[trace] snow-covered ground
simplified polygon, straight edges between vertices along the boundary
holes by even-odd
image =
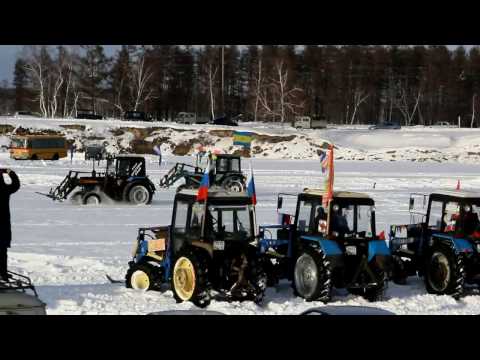
[[[156,193],[152,205],[136,207],[124,205],[79,206],[68,203],[57,203],[34,192],[46,192],[61,181],[70,168],[88,170],[92,164],[83,161],[83,154],[76,154],[73,165],[66,158],[55,162],[12,161],[6,152],[0,152],[0,167],[9,166],[19,174],[23,187],[12,198],[13,246],[10,253],[10,264],[13,269],[29,275],[37,286],[41,299],[47,303],[48,314],[144,314],[155,311],[193,308],[191,303],[176,304],[171,291],[140,293],[106,281],[105,274],[123,280],[130,258],[138,227],[169,224],[174,190],[161,190]],[[402,161],[390,162],[336,160],[335,188],[367,192],[376,200],[379,231],[394,223],[409,223],[408,200],[410,192],[429,192],[440,189],[453,189],[460,178],[463,189],[478,189],[480,185],[480,164],[443,163],[429,162],[422,163]],[[258,201],[257,211],[259,224],[276,222],[276,192],[296,193],[307,187],[319,187],[323,182],[318,160],[282,160],[255,158],[253,162]],[[389,285],[386,300],[375,304],[380,307],[401,314],[480,314],[480,297],[471,294],[457,302],[449,296],[434,296],[426,293],[420,279],[411,278],[408,286]],[[318,302],[308,303],[294,296],[288,283],[284,283],[276,289],[268,289],[264,304],[260,307],[251,302],[231,303],[213,301],[209,308],[229,314],[296,314],[312,306],[323,306]],[[439,147],[450,146],[463,141],[472,146],[474,133],[467,131],[461,135],[453,135],[447,130],[431,130]],[[155,184],[178,158],[166,155],[167,163],[159,170],[157,157],[147,156],[147,170]],[[333,130],[331,139],[339,144],[355,142],[357,147],[371,147],[368,139],[356,136],[348,140],[349,133],[366,130]],[[339,291],[334,294],[333,305],[370,305],[365,299]],[[409,132],[399,132],[405,136],[418,132],[414,129]],[[390,146],[388,142],[381,145],[383,150]],[[190,162],[192,157],[183,157],[183,161]]]

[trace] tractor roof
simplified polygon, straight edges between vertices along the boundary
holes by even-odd
[[[334,198],[341,198],[370,199],[370,196],[364,193],[353,192],[343,191],[334,191]],[[319,196],[323,196],[326,192],[322,189],[312,189],[306,188],[303,193],[305,194]]]
[[[115,158],[119,159],[123,158],[134,159],[144,159],[144,157],[139,155],[131,154],[123,154],[119,155],[115,155]]]
[[[229,154],[217,154],[216,156],[217,158],[221,157],[226,158],[240,158],[240,156],[239,155]]]
[[[215,202],[219,201],[224,202],[228,202],[230,201],[235,202],[250,203],[251,199],[246,192],[230,192],[225,190],[221,188],[210,188],[208,192],[208,200]],[[177,196],[192,199],[196,199],[197,194],[199,189],[183,189],[177,193]]]
[[[433,193],[429,196],[438,197],[450,197],[466,199],[480,199],[480,194],[479,192],[475,192],[459,190],[443,190],[445,191],[441,191]]]

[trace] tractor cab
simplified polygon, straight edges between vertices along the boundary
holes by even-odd
[[[390,246],[394,259],[394,281],[400,284],[404,284],[409,276],[416,275],[424,276],[427,291],[436,294],[449,294],[458,298],[464,291],[463,283],[480,285],[480,193],[464,191],[443,191],[430,194],[411,194],[409,206],[412,221],[407,225],[390,225]],[[420,221],[414,221],[418,216]]]
[[[272,284],[283,278],[292,280],[297,294],[308,300],[320,300],[325,301],[329,299],[332,285],[339,288],[347,288],[351,293],[364,295],[368,300],[378,300],[383,294],[385,286],[385,275],[389,267],[390,252],[384,238],[376,235],[374,200],[365,194],[341,191],[334,192],[333,197],[326,208],[322,205],[323,191],[315,189],[307,189],[297,195],[295,212],[283,210],[292,199],[292,194],[283,194],[278,197],[277,210],[280,216],[280,225],[260,226],[260,252],[269,255],[275,265],[271,267],[274,277],[269,279]]]
[[[241,173],[241,160],[240,156],[233,155],[227,154],[220,154],[216,155],[215,164],[216,173],[219,175],[223,175],[229,173]]]
[[[110,157],[107,161],[107,174],[112,175],[116,178],[120,178],[125,179],[132,177],[146,177],[146,171],[145,160],[143,157],[123,155],[122,156]]]
[[[207,306],[214,295],[221,300],[252,300],[259,303],[263,298],[266,282],[261,260],[254,242],[255,238],[255,216],[251,198],[244,193],[232,193],[221,189],[209,191],[207,201],[197,201],[197,190],[184,189],[178,192],[175,197],[171,225],[167,227],[147,229],[140,229],[134,259],[129,263],[130,267],[126,276],[127,287],[143,290],[154,289],[165,283],[170,283],[175,298],[178,302],[191,301],[200,307]]]

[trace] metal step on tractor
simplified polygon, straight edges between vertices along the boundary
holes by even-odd
[[[211,179],[211,186],[222,187],[227,190],[237,192],[243,192],[246,188],[246,178],[241,169],[241,156],[225,154],[219,154],[215,156],[214,163],[215,164]],[[176,163],[174,167],[162,178],[159,184],[161,188],[168,188],[176,183],[183,178],[185,182],[177,188],[177,192],[183,189],[197,189],[200,185],[201,179],[206,168],[201,166],[202,157],[196,157],[196,165],[191,165],[183,163]]]
[[[170,285],[177,302],[190,301],[200,307],[207,307],[212,299],[231,301],[236,300],[251,300],[257,303],[262,301],[266,285],[266,275],[263,269],[262,256],[258,254],[255,244],[255,216],[251,198],[244,193],[234,193],[219,189],[210,189],[206,202],[197,200],[197,190],[183,189],[175,195],[171,225],[158,227],[139,229],[133,257],[126,275],[126,287],[138,290],[161,290],[162,285]]]
[[[20,274],[9,271],[8,274],[9,279],[6,281],[0,279],[0,315],[46,315],[46,304],[39,299],[36,289],[28,277]]]
[[[393,281],[399,284],[406,284],[409,276],[418,276],[423,277],[427,291],[432,294],[442,295],[446,294],[458,299],[464,294],[467,287],[471,286],[479,288],[480,282],[480,193],[461,191],[457,190],[433,193],[429,195],[415,193],[411,194],[409,206],[411,217],[409,225],[391,225],[390,232],[390,246],[394,260]]]
[[[277,206],[281,225],[260,225],[259,253],[269,256],[267,264],[268,285],[273,286],[283,279],[291,280],[295,294],[309,301],[317,300],[327,302],[331,299],[332,288],[346,288],[350,293],[363,296],[370,301],[382,300],[390,270],[390,252],[384,238],[376,234],[374,200],[365,194],[341,191],[336,192],[326,209],[322,205],[323,190],[306,189],[298,195],[288,194],[279,194]],[[295,211],[284,211],[284,198],[292,203],[296,200]]]
[[[59,201],[63,201],[69,198],[75,203],[88,204],[99,204],[108,198],[117,201],[124,201],[135,205],[150,204],[155,191],[155,186],[146,174],[145,158],[137,156],[121,155],[123,156],[108,157],[105,172],[96,172],[94,168],[91,172],[70,171],[63,181],[56,187],[51,189],[48,194],[38,193]]]

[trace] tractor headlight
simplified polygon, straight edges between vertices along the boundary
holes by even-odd
[[[357,250],[356,246],[346,246],[345,248],[347,256],[348,255],[357,255]]]
[[[476,249],[479,254],[480,252],[480,243],[477,243],[476,245]]]

